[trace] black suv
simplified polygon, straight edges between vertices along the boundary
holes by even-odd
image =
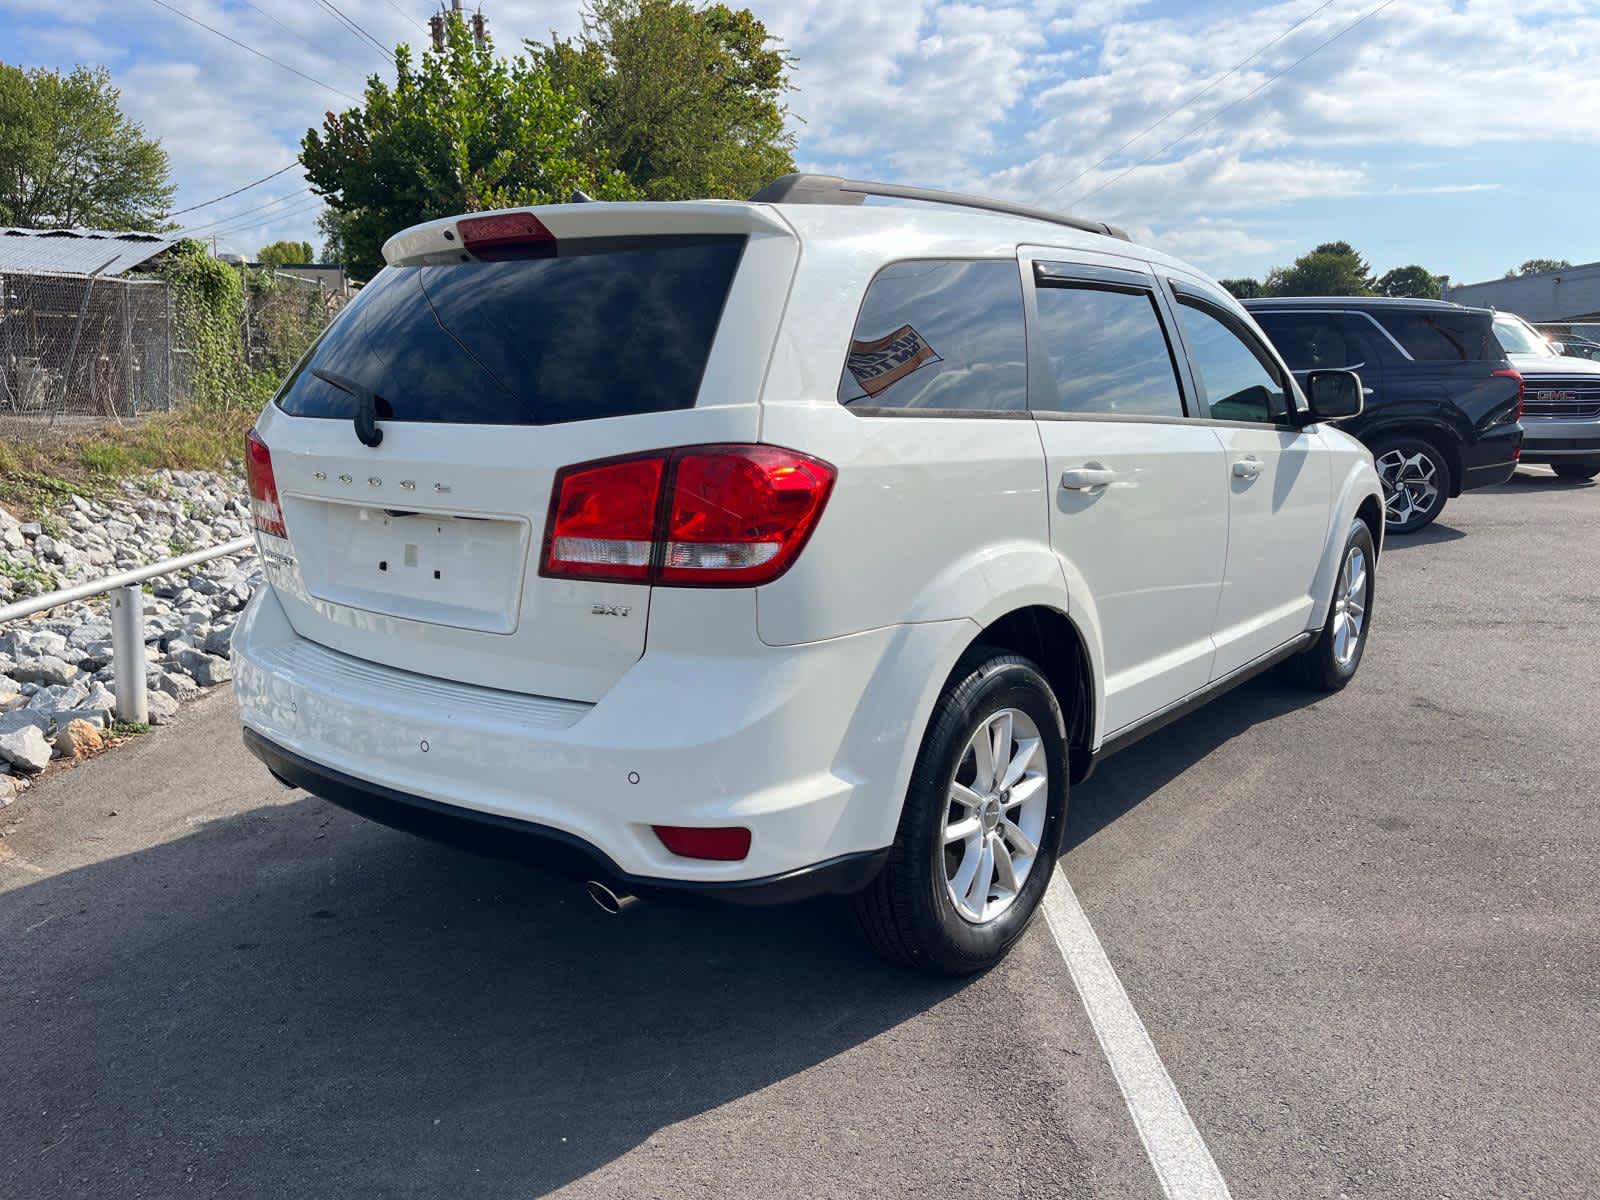
[[[1299,297],[1250,300],[1243,302],[1298,377],[1313,369],[1342,368],[1359,372],[1366,394],[1365,412],[1340,426],[1370,447],[1385,489],[1389,533],[1411,533],[1433,522],[1449,499],[1465,490],[1504,482],[1514,472],[1524,434],[1520,422],[1523,384],[1494,334],[1492,311],[1435,301],[1355,297]]]

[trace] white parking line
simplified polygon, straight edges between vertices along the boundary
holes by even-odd
[[[1058,867],[1053,876],[1043,902],[1044,914],[1125,1100],[1147,1154],[1168,1200],[1232,1200],[1228,1187],[1113,968],[1070,883]]]

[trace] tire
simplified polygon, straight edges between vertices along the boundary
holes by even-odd
[[[1563,462],[1552,464],[1552,469],[1559,478],[1574,480],[1591,480],[1600,474],[1600,461],[1586,461],[1584,462]]]
[[[1354,676],[1360,664],[1371,627],[1375,594],[1375,572],[1376,553],[1371,531],[1363,520],[1357,519],[1351,525],[1342,551],[1329,611],[1320,635],[1312,645],[1288,661],[1286,666],[1293,681],[1313,690],[1332,692],[1344,688]],[[1354,647],[1341,636],[1341,629],[1347,633],[1352,619],[1356,622]],[[1360,577],[1351,571],[1359,555]]]
[[[1436,443],[1418,435],[1398,434],[1380,438],[1370,447],[1384,488],[1386,532],[1393,534],[1412,534],[1432,523],[1443,509],[1452,490],[1453,480],[1448,458]]]
[[[980,646],[963,659],[937,703],[921,745],[888,862],[870,886],[853,898],[857,921],[867,943],[888,962],[939,974],[965,975],[987,969],[1004,957],[1036,912],[1053,873],[1065,825],[1068,794],[1065,722],[1059,703],[1039,667],[1024,657]],[[1011,730],[1014,762],[1025,759],[1026,774],[1008,788],[984,788],[974,744],[981,730],[990,735],[996,726]],[[953,894],[973,852],[979,856],[964,900]],[[1019,887],[1006,886],[1000,851],[1020,874]],[[975,821],[973,832],[946,844],[946,831]],[[990,884],[980,886],[984,848],[994,864]],[[976,905],[979,890],[984,911],[964,914],[958,904]],[[977,807],[953,798],[961,793],[987,802]],[[1030,858],[1020,848],[1030,842],[1037,848]],[[1037,745],[1030,755],[1025,745],[1037,734]],[[993,823],[1001,813],[1011,820]]]

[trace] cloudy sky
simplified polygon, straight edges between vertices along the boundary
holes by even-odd
[[[1380,269],[1415,261],[1462,282],[1492,277],[1532,256],[1600,260],[1600,0],[1298,0],[1208,3],[1043,0],[1013,5],[914,0],[754,0],[751,6],[798,57],[792,103],[802,168],[996,193],[1123,223],[1151,242],[1222,275],[1257,274],[1324,240],[1349,239]],[[300,136],[330,108],[346,108],[385,59],[338,19],[335,8],[384,43],[418,42],[430,5],[423,0],[165,0],[173,7],[311,77],[274,66],[149,0],[0,0],[0,60],[32,66],[98,62],[110,67],[129,112],[167,145],[179,186],[175,208],[198,203],[294,162]],[[296,167],[270,182],[179,218],[226,248],[247,253],[280,236],[315,240],[316,205]],[[579,25],[577,0],[483,0],[501,50]]]

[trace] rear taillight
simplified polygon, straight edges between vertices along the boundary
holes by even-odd
[[[555,480],[540,573],[550,577],[647,582],[679,586],[749,586],[772,581],[791,566],[819,519],[836,476],[832,465],[793,451],[765,445],[713,445],[688,447],[562,468]]]
[[[652,455],[562,469],[556,479],[548,528],[544,574],[583,578],[644,581],[649,578],[665,457]]]
[[[258,531],[287,540],[288,535],[284,523],[269,449],[255,431],[251,429],[246,438],[246,468],[247,486],[254,525]]]
[[[456,223],[462,245],[476,257],[488,261],[555,254],[556,238],[532,213],[513,212],[463,218]]]
[[[1524,413],[1525,395],[1525,380],[1519,371],[1513,368],[1495,369],[1491,374],[1495,377],[1502,377],[1514,379],[1517,384],[1517,396],[1514,414],[1509,420],[1520,421]]]
[[[665,848],[674,855],[689,858],[720,861],[740,861],[747,857],[751,843],[751,831],[745,827],[682,827],[655,825],[653,829]]]

